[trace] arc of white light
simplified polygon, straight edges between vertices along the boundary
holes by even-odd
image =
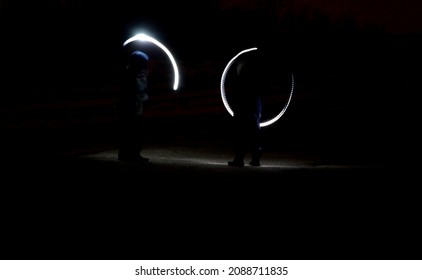
[[[234,116],[234,113],[229,105],[226,97],[225,88],[225,80],[227,73],[229,70],[231,66],[238,57],[244,53],[256,50],[258,49],[255,47],[253,48],[246,49],[240,52],[229,61],[224,70],[221,78],[220,85],[221,98],[226,109],[231,116]],[[278,114],[270,120],[263,122],[260,123],[260,127],[263,127],[271,125],[279,119],[280,119],[287,109],[290,103],[292,96],[294,88],[294,76],[292,73],[292,84],[289,98],[286,104],[279,114]]]
[[[294,84],[294,76],[292,73],[291,77],[292,81],[291,89],[288,101],[287,102],[283,109],[280,112],[280,113],[273,118],[267,121],[263,122],[260,123],[260,126],[263,127],[268,126],[274,123],[281,118],[281,117],[285,112],[287,109],[289,105],[293,94]]]
[[[174,71],[174,79],[173,90],[177,90],[179,83],[179,72],[177,64],[173,56],[169,50],[161,43],[157,40],[143,33],[134,36],[126,40],[123,44],[123,46],[125,46],[130,43],[134,41],[147,41],[153,43],[159,47],[166,53],[170,60],[172,64]]]
[[[221,79],[220,86],[220,90],[223,103],[226,109],[232,117],[234,114],[234,113],[228,103],[225,92],[225,79],[228,71],[233,63],[241,54],[255,50],[257,50],[257,48],[255,46],[254,48],[246,49],[240,52],[229,61],[224,70]]]

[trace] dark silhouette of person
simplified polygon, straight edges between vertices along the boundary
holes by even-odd
[[[234,76],[234,81],[232,85],[231,97],[230,97],[233,113],[233,131],[232,129],[234,144],[234,159],[228,162],[229,166],[244,167],[244,159],[247,153],[251,152],[251,161],[248,163],[253,166],[260,166],[260,161],[262,154],[261,141],[260,137],[261,129],[260,124],[262,107],[260,94],[262,90],[263,71],[260,66],[260,61],[258,51],[253,51],[242,54],[238,59],[235,65],[236,74]]]
[[[129,57],[128,62],[121,78],[122,88],[119,94],[116,105],[118,114],[119,139],[118,160],[128,162],[146,163],[150,160],[140,155],[143,148],[145,136],[144,109],[144,102],[150,98],[147,93],[148,87],[148,66],[149,58],[146,53],[139,51],[134,51]]]

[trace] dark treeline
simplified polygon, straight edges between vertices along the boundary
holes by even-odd
[[[209,1],[193,4],[188,1],[51,1],[8,1],[3,4],[0,13],[2,46],[0,50],[3,85],[15,90],[19,87],[22,92],[74,85],[108,81],[112,79],[123,41],[140,30],[145,30],[158,38],[172,50],[179,60],[201,60],[225,61],[241,49],[253,46],[266,47],[280,64],[317,82],[321,74],[332,73],[353,81],[350,86],[357,85],[357,81],[368,81],[399,76],[414,83],[419,74],[421,36],[417,34],[399,35],[389,34],[380,26],[358,26],[352,17],[334,20],[320,13],[286,11],[280,14],[270,10],[221,10],[217,1]],[[276,9],[282,1],[267,1]],[[27,82],[22,84],[23,76]]]

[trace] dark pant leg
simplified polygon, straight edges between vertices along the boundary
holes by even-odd
[[[120,138],[119,149],[119,158],[123,157],[128,158],[138,157],[143,148],[144,140],[144,120],[142,115],[138,115],[134,116],[128,116],[120,118],[119,133]]]
[[[249,140],[248,137],[247,128],[247,124],[241,119],[235,119],[234,122],[234,128],[232,131],[233,135],[234,143],[235,160],[243,161],[244,158],[246,154],[248,148],[248,144],[247,144]]]
[[[256,161],[259,162],[262,155],[261,138],[260,132],[261,134],[261,132],[259,124],[253,127],[251,133],[251,145],[252,161]]]

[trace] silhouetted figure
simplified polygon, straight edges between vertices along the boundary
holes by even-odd
[[[262,153],[260,141],[261,102],[260,93],[262,89],[262,70],[259,65],[259,59],[256,51],[252,51],[244,54],[239,57],[235,66],[236,72],[234,84],[232,88],[231,102],[233,113],[233,122],[234,126],[232,130],[235,150],[234,160],[228,162],[228,166],[244,167],[244,158],[248,152],[251,152],[251,161],[248,163],[253,166],[260,166],[260,160]]]
[[[129,162],[147,163],[149,159],[141,156],[141,152],[143,148],[145,128],[143,112],[144,108],[144,103],[149,98],[147,93],[148,85],[148,55],[140,51],[135,51],[129,56],[129,61],[123,74],[122,81],[122,88],[116,105],[119,119],[119,141],[118,160]]]

